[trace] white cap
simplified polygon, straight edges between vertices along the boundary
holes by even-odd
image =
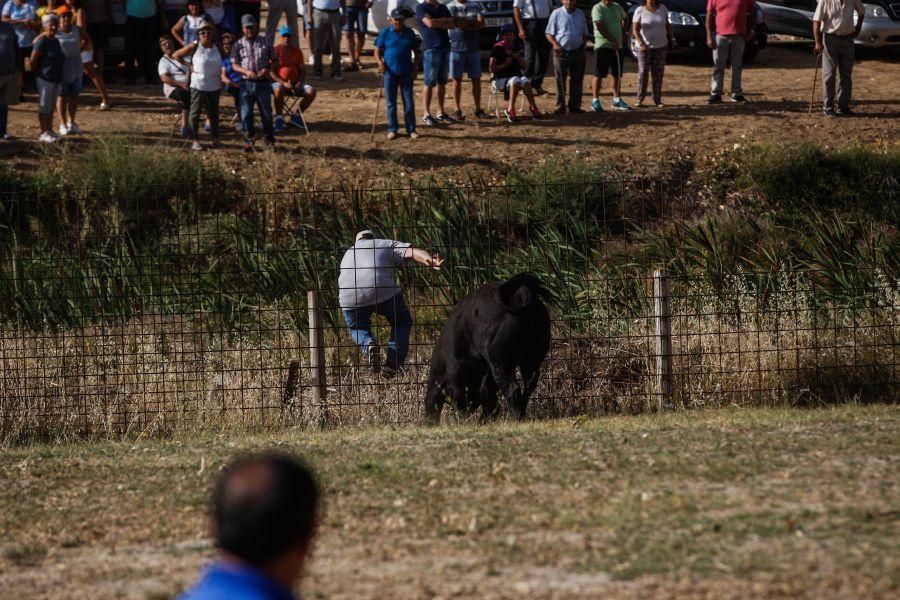
[[[373,231],[366,229],[368,230],[363,230],[357,233],[356,236],[355,241],[359,241],[363,239],[372,239],[376,236]]]

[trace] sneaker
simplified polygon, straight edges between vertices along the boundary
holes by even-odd
[[[66,124],[60,124],[58,129],[59,133],[60,136],[64,136],[68,135],[69,131],[69,130]]]
[[[454,122],[454,121],[450,116],[445,113],[439,113],[435,118],[437,121],[443,124],[450,124]]]
[[[110,105],[106,102],[101,102],[99,106],[99,110],[104,111],[108,110],[110,109]]]
[[[344,81],[344,77],[339,74],[336,74],[331,76],[331,78],[333,81],[340,82]]]
[[[450,118],[455,121],[463,121],[466,119],[465,118],[461,111],[458,110],[453,113],[452,114]]]
[[[746,103],[747,101],[743,94],[733,94],[729,97],[731,101],[737,103]]]
[[[73,121],[73,122],[69,124],[68,129],[69,134],[73,134],[78,135],[83,134],[83,132],[77,124],[77,123]]]
[[[199,141],[195,140],[192,142],[191,149],[194,151],[200,151],[203,149]]]
[[[530,107],[530,111],[534,119],[539,119],[543,116],[542,115],[538,107],[536,105]]]
[[[397,133],[392,131],[390,132],[388,132],[387,137],[388,140],[393,140],[397,138]]]
[[[416,132],[414,131],[410,133],[409,134],[409,138],[412,139],[417,139],[422,136]]]
[[[13,138],[10,134],[6,133],[1,136],[0,135],[0,139],[4,140],[5,141],[9,141],[13,139]]]
[[[836,113],[834,109],[830,107],[826,108],[824,108],[823,111],[824,115],[829,118],[833,118],[836,117]]]
[[[655,107],[660,108],[665,106],[663,102],[660,100],[658,101],[654,101]]]
[[[47,131],[44,131],[38,138],[40,142],[45,143],[55,143],[57,140],[57,138]]]
[[[364,348],[362,353],[365,363],[370,369],[372,373],[378,373],[381,367],[381,360],[380,349],[376,343],[371,343]]]
[[[286,128],[283,117],[279,116],[275,118],[274,124],[274,128],[275,132],[284,132]]]
[[[644,100],[642,99],[637,99],[634,106],[637,108],[642,108],[644,105]]]
[[[485,118],[488,116],[486,112],[481,108],[480,107],[475,110],[474,115],[477,118],[482,119],[480,118]]]
[[[311,66],[315,64],[315,58],[311,53],[307,60],[307,64]]]
[[[852,116],[856,114],[853,110],[848,107],[849,108],[838,108],[835,113],[839,116]]]
[[[303,127],[303,120],[299,113],[294,113],[291,117],[290,122],[294,125],[298,127]]]
[[[711,94],[707,100],[707,104],[718,104],[722,102],[722,99],[720,94]]]
[[[612,103],[612,107],[618,110],[622,110],[624,111],[631,110],[631,107],[621,98],[616,98]]]
[[[600,100],[595,98],[593,100],[591,105],[594,112],[603,112],[603,110],[602,105]]]
[[[505,109],[504,114],[509,122],[512,123],[516,121],[517,117],[515,109]]]
[[[438,123],[437,122],[434,117],[430,114],[426,114],[423,118],[423,124],[424,124],[428,126],[434,126]]]

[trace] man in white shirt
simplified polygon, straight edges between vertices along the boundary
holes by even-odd
[[[824,114],[829,117],[853,114],[849,106],[852,92],[852,71],[855,53],[854,40],[862,28],[865,11],[861,0],[819,0],[813,19],[813,31],[815,42],[815,54],[823,54],[822,72],[824,95]],[[839,72],[840,82],[840,90],[837,113],[834,108],[835,92],[835,71]],[[854,12],[858,18],[854,24]]]
[[[552,8],[551,0],[514,0],[513,9],[513,16],[518,32],[518,36],[524,43],[526,64],[526,75],[531,81],[535,95],[541,95],[545,93],[541,86],[548,66],[551,46],[546,37],[546,28]]]

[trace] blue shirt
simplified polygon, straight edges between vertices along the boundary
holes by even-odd
[[[451,50],[455,52],[463,52],[479,50],[479,30],[474,30],[452,29],[449,33],[451,44]],[[468,0],[463,3],[456,1],[447,6],[452,17],[476,19],[482,12],[481,7],[471,0]]]
[[[413,51],[421,46],[419,39],[411,29],[405,27],[399,32],[394,31],[393,26],[389,25],[380,32],[375,42],[375,46],[381,49],[383,58],[389,71],[397,76],[407,76],[413,71]]]
[[[273,581],[254,568],[246,566],[218,563],[207,568],[199,582],[180,596],[178,600],[297,600],[292,591]]]
[[[8,17],[13,20],[24,20],[34,21],[36,17],[36,10],[34,6],[26,2],[20,6],[10,0],[2,7],[2,15]],[[24,25],[12,25],[16,33],[19,48],[31,48],[33,43],[32,41],[40,32],[41,30],[31,29]]]
[[[584,46],[588,31],[587,21],[583,12],[577,8],[570,14],[563,6],[554,10],[551,14],[545,31],[556,39],[557,43],[567,51],[571,51]]]
[[[417,5],[416,10],[416,19],[419,26],[419,31],[421,35],[424,49],[449,48],[450,44],[448,30],[444,29],[431,28],[425,25],[423,20],[426,15],[432,19],[450,18],[451,15],[447,7],[440,3],[433,5],[426,1]]]
[[[239,85],[243,81],[243,77],[238,73],[234,70],[231,57],[223,57],[222,61],[225,71],[226,75],[232,84]]]

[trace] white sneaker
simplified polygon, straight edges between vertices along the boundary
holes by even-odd
[[[397,138],[397,133],[393,132],[388,132],[387,137],[388,140],[393,140]]]
[[[99,110],[104,111],[109,110],[110,106],[105,102],[101,102],[99,106]]]
[[[199,141],[195,140],[193,140],[191,148],[195,151],[200,151],[203,149]]]
[[[60,136],[64,136],[68,135],[69,131],[69,128],[64,124],[60,124],[59,129],[58,127],[59,134]]]
[[[410,133],[409,134],[409,138],[412,139],[418,139],[420,136],[421,135],[414,131]]]
[[[13,138],[10,134],[6,133],[1,136],[0,137],[1,140],[8,141],[13,139]]]
[[[49,132],[44,131],[38,138],[40,142],[45,143],[55,143],[57,140],[57,138]]]
[[[68,133],[71,134],[80,135],[78,134],[83,134],[83,132],[77,124],[77,123],[73,121],[73,122],[69,124],[68,129]]]

